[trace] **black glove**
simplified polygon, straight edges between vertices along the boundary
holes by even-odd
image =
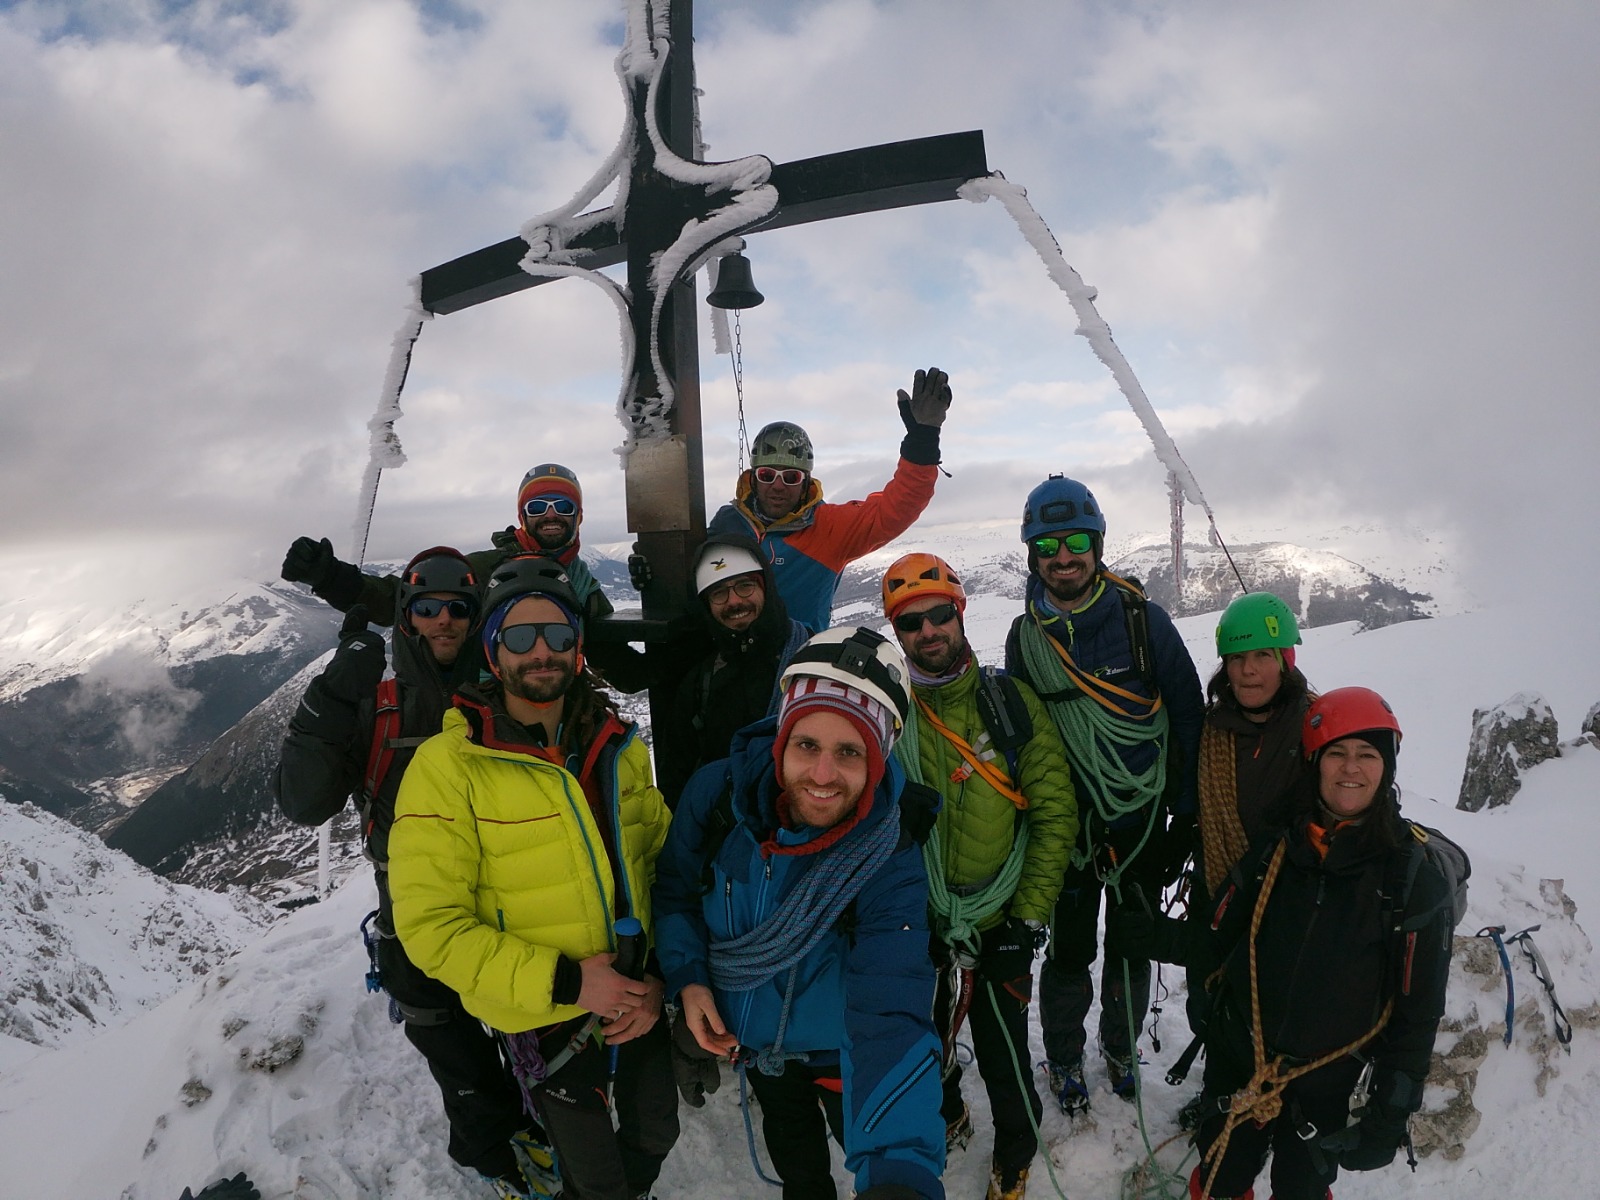
[[[250,1182],[245,1173],[241,1172],[230,1179],[219,1180],[204,1188],[199,1194],[198,1200],[260,1200],[260,1191]],[[179,1200],[197,1200],[189,1188],[185,1188]]]
[[[1198,822],[1195,814],[1177,814],[1172,816],[1160,845],[1160,857],[1163,886],[1170,886],[1178,881],[1190,859],[1198,849]]]
[[[902,389],[897,392],[898,409],[907,432],[900,449],[901,456],[908,461],[922,465],[937,465],[940,461],[939,434],[951,400],[947,374],[937,368],[916,371],[910,396]]]
[[[704,1107],[706,1095],[718,1091],[721,1080],[719,1059],[699,1045],[687,1023],[680,1015],[671,1021],[672,1046],[671,1061],[675,1082],[685,1103],[695,1108]]]
[[[1341,1169],[1351,1171],[1368,1171],[1389,1166],[1406,1137],[1408,1114],[1403,1110],[1384,1105],[1370,1104],[1359,1122],[1322,1139],[1321,1144],[1325,1151],[1335,1156]]]
[[[316,542],[307,536],[296,539],[287,552],[281,570],[284,581],[306,583],[315,594],[340,611],[346,611],[360,597],[361,575],[358,567],[335,558],[330,540],[325,537]]]
[[[1186,941],[1187,927],[1184,922],[1153,911],[1138,884],[1126,883],[1122,889],[1122,903],[1109,908],[1106,917],[1106,952],[1108,956],[1138,961],[1158,961],[1183,965],[1186,960]]]
[[[357,604],[352,607],[341,626],[339,647],[320,677],[322,692],[331,698],[353,704],[372,694],[382,677],[385,664],[384,638],[368,628],[367,612],[364,605]]]
[[[982,937],[979,964],[980,972],[990,982],[1005,986],[1021,999],[1031,998],[1031,980],[1034,956],[1035,931],[1020,918],[1008,917],[1003,923],[985,932]]]

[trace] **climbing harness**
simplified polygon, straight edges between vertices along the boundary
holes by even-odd
[[[1248,940],[1252,1041],[1255,1070],[1248,1082],[1230,1097],[1223,1131],[1201,1159],[1201,1166],[1210,1166],[1199,1200],[1208,1200],[1234,1129],[1248,1119],[1262,1125],[1277,1118],[1282,1112],[1282,1093],[1289,1083],[1362,1048],[1382,1031],[1394,1010],[1393,996],[1387,999],[1373,1027],[1352,1042],[1306,1063],[1285,1070],[1281,1054],[1267,1060],[1260,1004],[1256,941],[1266,907],[1285,857],[1287,841],[1280,838],[1271,857],[1251,919]]]

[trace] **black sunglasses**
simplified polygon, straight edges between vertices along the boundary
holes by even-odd
[[[577,643],[577,631],[567,622],[549,622],[545,623],[526,623],[502,627],[496,639],[512,654],[531,653],[541,636],[551,652],[559,654],[571,650]]]
[[[913,613],[903,613],[893,618],[893,624],[896,630],[906,633],[915,633],[920,631],[926,621],[938,626],[944,625],[956,619],[959,610],[954,603],[944,603],[922,611]]]
[[[412,616],[427,619],[436,618],[443,611],[448,611],[451,618],[458,619],[468,619],[473,615],[474,605],[466,599],[444,599],[433,597],[421,596],[411,600],[408,606],[408,611]]]

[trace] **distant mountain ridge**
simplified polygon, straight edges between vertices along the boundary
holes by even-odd
[[[141,607],[119,616],[62,616],[59,628],[8,632],[0,621],[0,790],[91,828],[147,866],[180,881],[208,886],[244,885],[266,899],[282,898],[315,870],[315,837],[281,817],[272,799],[271,781],[287,722],[301,694],[334,645],[340,616],[303,589],[275,582],[236,588],[218,603],[193,609]],[[1335,553],[1276,542],[1235,547],[1233,557],[1248,583],[1282,595],[1308,627],[1350,620],[1371,628],[1429,615],[1428,599]],[[1010,527],[929,529],[848,566],[836,596],[835,619],[878,623],[882,571],[909,544],[943,555],[963,571],[969,593],[1020,602],[1027,578],[1023,555]],[[1169,549],[1153,543],[1116,556],[1111,569],[1142,578],[1152,598],[1178,616],[1221,609],[1240,589],[1220,550],[1187,546],[1183,600],[1172,601]],[[621,546],[586,550],[585,559],[618,608],[637,607]],[[349,809],[337,845],[342,859],[360,854]],[[124,801],[135,775],[156,786],[129,808]],[[628,701],[629,715],[646,719],[642,703]]]

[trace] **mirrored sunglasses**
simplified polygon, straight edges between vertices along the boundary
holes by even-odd
[[[578,508],[576,501],[566,497],[547,499],[535,497],[526,501],[523,506],[523,513],[530,518],[542,516],[551,509],[559,516],[568,517],[575,515]]]
[[[421,596],[411,600],[408,606],[408,612],[414,617],[425,619],[434,619],[443,611],[448,611],[450,617],[456,619],[468,619],[473,615],[474,607],[471,601],[464,599],[445,599],[434,597]]]
[[[1056,557],[1063,544],[1070,553],[1077,555],[1088,554],[1094,547],[1094,536],[1087,532],[1078,531],[1068,533],[1063,536],[1043,536],[1032,539],[1031,546],[1038,555],[1044,558]]]
[[[781,481],[784,486],[794,487],[800,485],[806,479],[806,472],[797,468],[781,469],[764,466],[755,468],[754,475],[756,482],[765,485],[769,485]]]
[[[577,632],[570,624],[563,622],[527,623],[508,626],[501,629],[497,641],[513,654],[525,654],[532,651],[540,638],[544,640],[549,650],[554,653],[563,653],[572,649],[577,641]]]
[[[900,614],[893,618],[893,625],[898,631],[906,633],[915,633],[921,630],[925,622],[931,622],[936,626],[942,626],[954,620],[960,611],[954,603],[944,603],[919,612]]]

